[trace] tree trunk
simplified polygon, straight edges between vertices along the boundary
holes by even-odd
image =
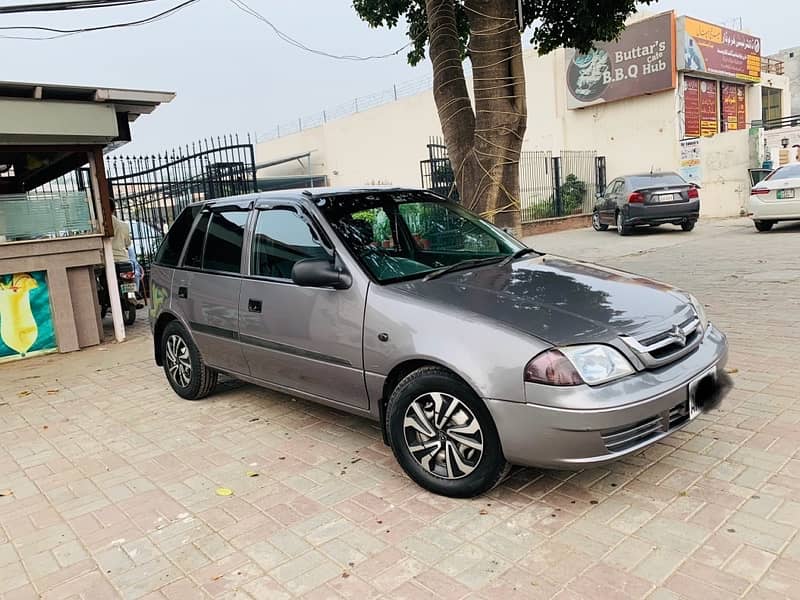
[[[518,229],[520,221],[519,204],[520,189],[519,162],[527,118],[521,37],[517,27],[514,0],[466,0],[465,5],[470,27],[469,53],[473,71],[474,111],[469,98],[459,49],[454,0],[426,0],[431,56],[434,74],[434,95],[459,194],[465,205],[500,225]]]

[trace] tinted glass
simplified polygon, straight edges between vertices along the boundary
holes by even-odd
[[[324,258],[329,255],[320,245],[308,225],[293,209],[272,209],[259,212],[256,224],[253,245],[251,272],[254,275],[284,279],[290,279],[293,266],[297,261],[308,258]]]
[[[177,266],[179,259],[195,218],[200,210],[200,206],[192,206],[184,209],[170,228],[156,255],[155,263],[167,266]]]
[[[635,176],[629,178],[631,189],[635,190],[653,187],[672,186],[683,186],[688,184],[680,175],[673,173],[665,173],[663,174],[657,174],[642,176]]]
[[[471,259],[501,259],[522,248],[516,241],[485,221],[456,205],[435,200],[425,194],[405,192],[341,196],[331,199],[320,198],[317,203],[336,232],[369,273],[380,282],[384,283],[423,276],[435,270]]]
[[[207,270],[238,273],[240,268],[245,225],[248,217],[248,211],[233,211],[229,212],[213,212],[206,239],[202,269]]]
[[[210,213],[205,213],[200,218],[193,232],[187,248],[186,254],[184,258],[184,266],[194,268],[201,268],[202,262],[203,251],[208,225],[210,218]]]
[[[765,180],[779,180],[793,178],[800,178],[800,162],[795,164],[792,164],[781,167],[772,172]]]

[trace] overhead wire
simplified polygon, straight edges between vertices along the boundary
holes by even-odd
[[[99,8],[104,8],[131,5],[152,2],[156,0],[75,0],[68,2],[55,2],[32,4],[27,4],[4,6],[0,6],[0,14],[11,14],[41,12],[58,12]]]
[[[145,25],[155,22],[168,17],[186,7],[199,1],[200,0],[185,0],[185,1],[168,9],[154,15],[137,20],[98,26],[74,29],[62,29],[38,26],[4,26],[0,27],[0,31],[17,30],[40,31],[54,33],[57,35],[36,37],[30,36],[0,35],[1,38],[10,39],[16,39],[36,41],[56,39],[89,32]]]

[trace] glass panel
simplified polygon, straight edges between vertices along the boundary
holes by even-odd
[[[183,248],[190,231],[195,218],[200,209],[198,205],[184,210],[170,228],[164,241],[159,248],[155,259],[155,263],[167,266],[177,266]]]
[[[772,172],[770,175],[766,177],[766,180],[778,180],[794,178],[800,178],[800,164],[791,164],[779,168]]]
[[[635,176],[630,178],[631,186],[634,189],[639,189],[651,187],[670,186],[677,186],[686,185],[687,182],[679,175],[672,173],[666,173],[664,174],[656,174],[645,176]]]
[[[293,266],[297,261],[308,258],[325,258],[329,255],[320,245],[306,222],[302,220],[295,211],[280,209],[273,209],[266,211],[261,211],[258,216],[253,243],[253,250],[251,271],[253,275],[286,279],[290,279]]]
[[[0,195],[0,241],[17,241],[65,237],[95,233],[96,229],[92,222],[89,197],[86,191],[59,191],[55,192],[40,192],[24,194]]]
[[[184,266],[194,268],[201,268],[203,251],[209,219],[210,219],[210,213],[204,213],[201,217],[197,224],[187,248],[186,255],[184,259]]]
[[[497,239],[481,226],[479,222],[469,220],[448,209],[446,205],[431,203],[407,203],[399,205],[399,212],[409,229],[416,243],[426,250],[453,252],[484,253],[496,253],[500,250]]]
[[[244,229],[249,213],[244,211],[234,212],[217,212],[213,214],[206,240],[203,262],[203,270],[209,270],[239,273],[240,268],[244,233]]]

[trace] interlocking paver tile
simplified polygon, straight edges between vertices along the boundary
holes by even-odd
[[[800,278],[791,279],[800,244],[794,235],[758,236],[747,221],[703,221],[690,236],[665,229],[651,238],[668,241],[655,252],[629,252],[634,245],[648,246],[650,234],[630,236],[628,250],[588,230],[541,236],[533,244],[545,250],[594,260],[675,283],[702,298],[712,319],[729,334],[735,388],[718,411],[704,415],[662,442],[614,464],[578,472],[515,469],[506,481],[476,502],[445,498],[422,491],[402,473],[374,423],[243,384],[227,382],[205,402],[187,403],[174,396],[153,360],[145,319],[132,326],[128,342],[0,367],[0,479],[15,495],[0,498],[0,595],[6,597],[192,599],[211,596],[230,600],[308,598],[442,597],[456,599],[633,597],[653,600],[800,597],[800,381],[792,354],[800,345]],[[233,497],[221,498],[214,493],[219,486],[234,488]],[[751,279],[775,269],[776,277]]]

